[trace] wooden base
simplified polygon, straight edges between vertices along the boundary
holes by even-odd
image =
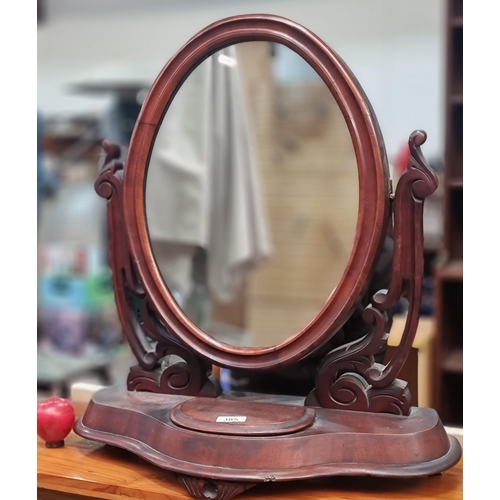
[[[301,398],[243,393],[224,393],[216,399],[128,391],[118,386],[101,390],[94,395],[84,416],[75,423],[74,431],[82,437],[126,449],[161,468],[174,472],[192,496],[198,498],[229,499],[260,482],[293,480],[336,475],[365,475],[387,477],[410,477],[432,475],[450,468],[461,459],[461,446],[455,438],[448,436],[436,412],[426,408],[411,408],[409,416],[400,416],[318,408],[305,408]]]

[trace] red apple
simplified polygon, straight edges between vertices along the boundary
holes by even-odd
[[[37,435],[44,440],[47,447],[53,448],[63,446],[65,439],[72,429],[75,419],[75,414],[74,409],[69,400],[56,397],[52,397],[37,404]]]

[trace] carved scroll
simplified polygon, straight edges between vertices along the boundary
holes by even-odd
[[[159,320],[138,276],[129,250],[124,220],[123,193],[123,164],[117,160],[120,155],[120,147],[105,140],[103,145],[106,155],[101,173],[95,183],[96,194],[108,200],[108,222],[110,233],[110,253],[115,300],[119,317],[124,333],[133,353],[139,364],[131,368],[127,381],[128,389],[164,393],[190,395],[202,395],[206,397],[216,397],[221,391],[218,381],[210,375],[211,365],[196,356],[177,341]],[[172,355],[176,356],[182,360],[170,365],[165,362]]]
[[[220,384],[216,378],[211,375],[211,364],[196,356],[176,339],[170,333],[160,321],[148,298],[142,301],[140,312],[140,323],[142,330],[156,342],[155,352],[159,360],[164,361],[152,370],[137,366],[131,368],[127,381],[128,390],[143,390],[168,394],[197,395],[207,397],[217,397],[221,392]],[[168,363],[169,357],[175,357],[176,361]]]
[[[378,292],[363,313],[364,321],[372,325],[370,332],[362,338],[329,352],[323,359],[318,369],[315,388],[306,399],[306,404],[331,408],[390,413],[408,415],[411,403],[411,395],[407,387],[407,383],[396,378],[410,352],[418,325],[423,273],[423,200],[437,189],[437,177],[427,164],[420,149],[427,137],[424,131],[414,131],[409,138],[410,154],[406,170],[399,180],[393,205],[395,247],[389,289]],[[409,309],[401,341],[394,355],[387,365],[375,363],[374,356],[386,342],[388,337],[388,317],[386,311],[392,309],[403,294],[407,294]]]

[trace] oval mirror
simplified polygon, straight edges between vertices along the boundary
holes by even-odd
[[[265,347],[279,345],[305,328],[322,309],[347,268],[355,239],[359,198],[358,168],[353,143],[343,114],[326,84],[305,60],[285,45],[264,40],[234,44],[216,52],[197,66],[180,87],[164,116],[155,138],[147,172],[145,194],[147,226],[155,262],[168,289],[185,315],[200,329],[219,342],[239,347]]]
[[[373,270],[389,225],[390,207],[389,171],[382,136],[368,99],[343,60],[318,37],[302,26],[278,16],[248,15],[219,20],[194,36],[168,62],[155,81],[143,105],[132,136],[123,179],[123,201],[127,239],[141,285],[158,322],[185,347],[215,365],[248,369],[267,369],[291,364],[320,348],[338,332],[358,306]],[[174,244],[165,245],[165,234]]]

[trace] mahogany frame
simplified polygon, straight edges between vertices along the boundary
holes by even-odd
[[[390,186],[388,165],[383,141],[379,126],[368,99],[354,76],[339,56],[318,37],[304,27],[282,17],[262,15],[245,15],[221,20],[209,26],[188,41],[166,65],[155,81],[143,106],[132,135],[125,171],[123,185],[125,231],[133,260],[136,264],[138,276],[159,316],[181,342],[217,366],[251,369],[267,369],[292,363],[304,357],[329,340],[351,315],[368,282],[387,230],[390,214]],[[145,189],[149,159],[162,119],[179,88],[192,71],[208,56],[231,44],[257,40],[282,43],[303,57],[321,77],[332,93],[344,116],[351,135],[358,164],[359,180],[359,209],[355,241],[347,267],[337,287],[317,316],[298,333],[276,346],[257,348],[234,347],[219,342],[202,331],[186,317],[167,288],[155,261],[148,235],[145,207]]]

